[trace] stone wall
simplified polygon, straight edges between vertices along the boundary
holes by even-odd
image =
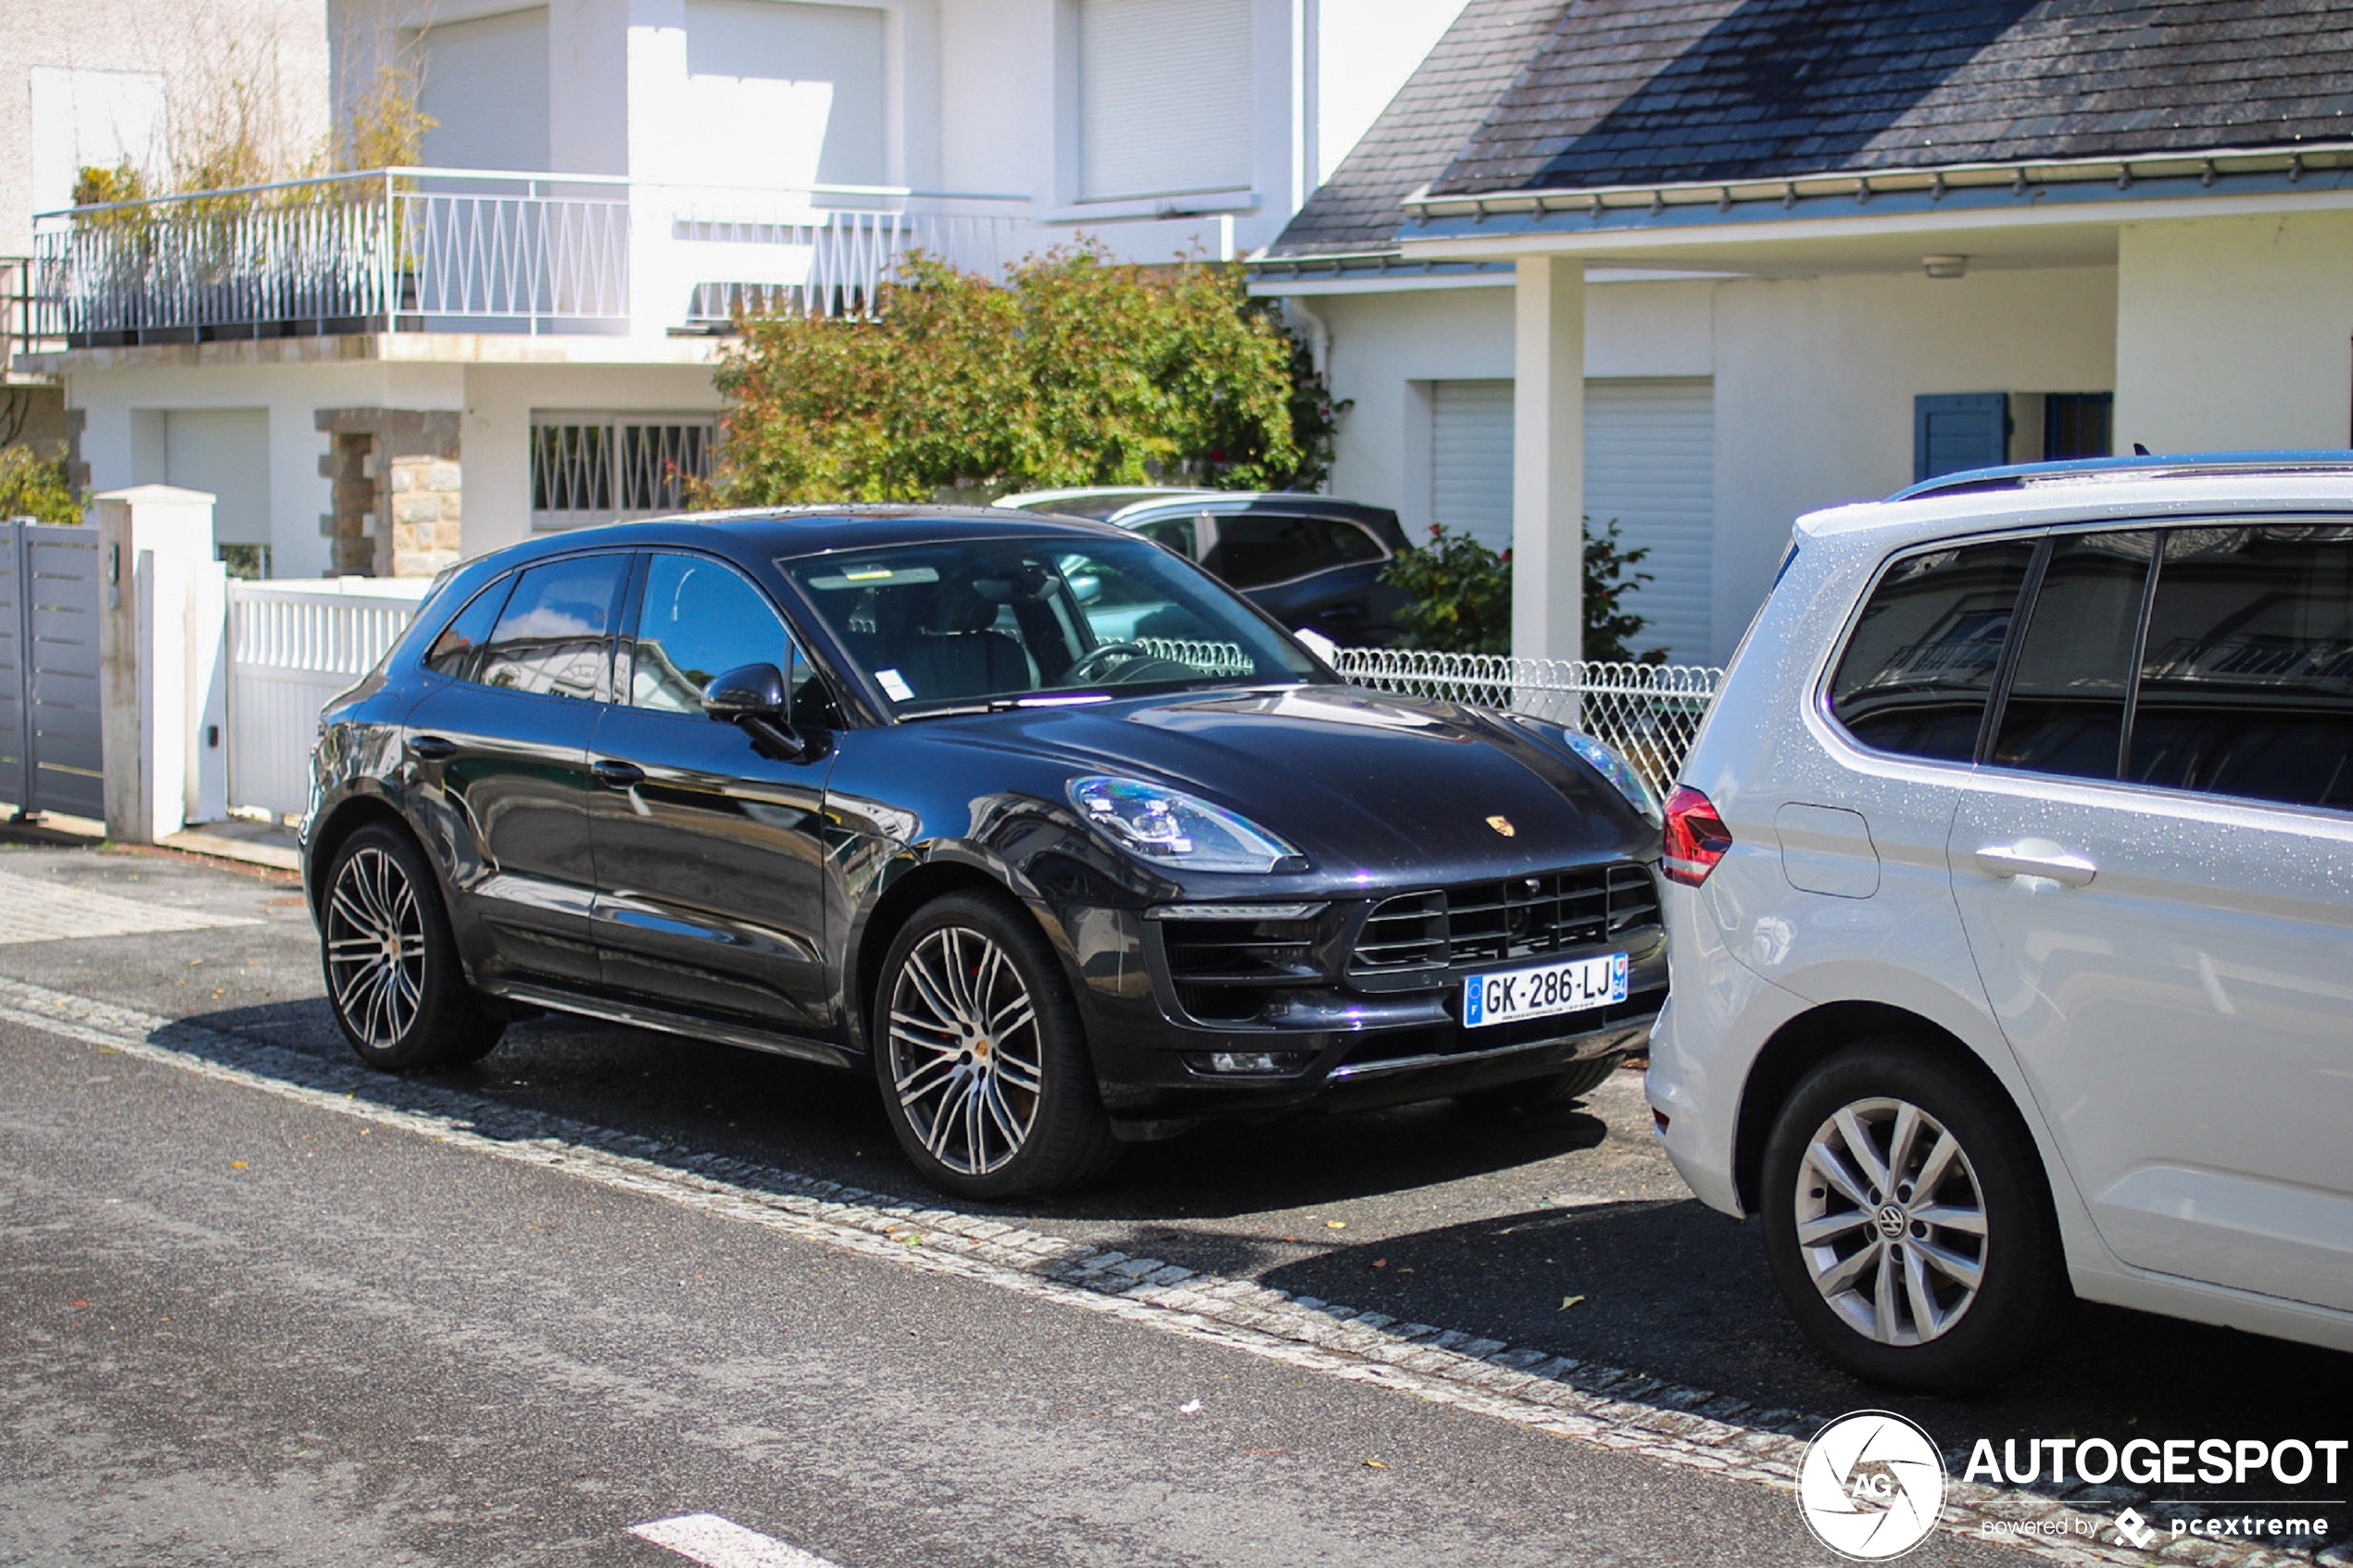
[[[330,450],[321,460],[321,472],[333,482],[332,510],[321,518],[321,533],[333,542],[332,571],[341,574],[427,578],[459,560],[461,551],[462,474],[459,416],[455,411],[376,408],[320,409],[317,427],[330,437]]]

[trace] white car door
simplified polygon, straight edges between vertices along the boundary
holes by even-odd
[[[2275,524],[2065,535],[2055,539],[1987,757],[1956,812],[1949,854],[1955,894],[1994,1009],[2022,1061],[2105,1241],[2134,1267],[2340,1309],[2353,1309],[2353,528]]]

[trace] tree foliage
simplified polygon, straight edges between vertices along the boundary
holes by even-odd
[[[1386,571],[1386,581],[1414,596],[1399,618],[1407,629],[1403,646],[1428,651],[1504,654],[1511,652],[1512,563],[1510,548],[1496,553],[1467,533],[1431,524],[1429,544],[1403,553]],[[1598,528],[1586,520],[1582,569],[1582,657],[1589,661],[1664,662],[1667,650],[1655,647],[1635,655],[1630,646],[1648,622],[1627,606],[1626,596],[1654,576],[1635,570],[1649,554],[1649,546],[1626,548],[1616,518]]]
[[[29,516],[45,523],[72,524],[82,521],[82,508],[70,491],[63,463],[40,459],[31,449],[21,445],[0,448],[0,520]]]
[[[1406,629],[1403,646],[1428,651],[1507,654],[1511,651],[1511,551],[1494,552],[1470,533],[1432,523],[1428,544],[1400,554],[1384,574],[1387,582],[1413,596],[1398,618]]]
[[[1648,622],[1627,608],[1625,597],[1642,583],[1655,580],[1653,574],[1634,570],[1652,553],[1649,546],[1628,548],[1621,543],[1619,520],[1613,518],[1598,530],[1587,517],[1582,564],[1583,659],[1593,661],[1665,663],[1667,649],[1654,646],[1638,654],[1631,647]]]
[[[700,497],[716,506],[928,498],[944,490],[986,491],[1179,480],[1236,490],[1313,486],[1327,463],[1333,408],[1272,308],[1248,298],[1239,268],[1193,261],[1164,269],[1116,264],[1094,248],[1033,256],[994,282],[920,254],[902,259],[871,318],[747,317],[715,379],[726,401],[717,471]]]

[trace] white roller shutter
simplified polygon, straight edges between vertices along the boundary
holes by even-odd
[[[165,483],[174,486],[214,495],[215,540],[226,544],[267,545],[271,543],[267,410],[257,409],[174,409],[165,413]]]
[[[423,137],[425,163],[438,167],[535,172],[550,167],[548,12],[545,6],[426,28],[422,35],[424,61],[419,107],[436,122]]]
[[[1509,379],[1441,381],[1431,383],[1433,428],[1432,453],[1432,520],[1452,529],[1467,532],[1498,551],[1508,546],[1512,538],[1514,384]]]
[[[1714,657],[1711,561],[1714,543],[1712,382],[1706,378],[1592,380],[1586,383],[1585,512],[1596,524],[1617,519],[1623,545],[1652,552],[1638,569],[1655,578],[1629,596],[1629,606],[1647,621],[1635,647],[1665,646],[1674,662],[1709,662]],[[1492,548],[1507,546],[1512,537],[1513,385],[1507,379],[1432,383],[1432,520],[1473,533]]]
[[[1079,0],[1080,194],[1088,201],[1251,187],[1253,132],[1252,0]]]
[[[1707,663],[1714,659],[1711,563],[1714,541],[1712,382],[1706,378],[1589,380],[1586,389],[1585,511],[1596,526],[1617,518],[1623,544],[1652,552],[1638,569],[1655,578],[1629,597],[1629,608],[1648,622],[1634,646],[1666,646],[1672,663]]]

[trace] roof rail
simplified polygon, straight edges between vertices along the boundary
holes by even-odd
[[[1891,502],[1931,496],[2013,489],[2073,479],[2124,478],[2261,472],[2336,472],[2353,474],[2353,449],[2313,449],[2134,456],[2072,459],[1983,468],[1952,472],[1912,484],[1886,497]]]

